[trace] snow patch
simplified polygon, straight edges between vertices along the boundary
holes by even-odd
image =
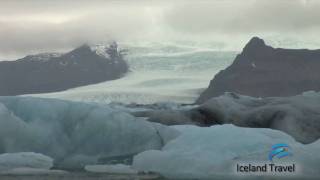
[[[98,55],[107,59],[110,59],[110,56],[107,52],[107,48],[106,46],[101,44],[102,45],[98,45],[90,46],[91,50],[93,51]]]
[[[56,58],[61,56],[62,55],[64,54],[60,53],[42,53],[40,54],[33,55],[27,56],[30,58],[27,60],[36,61],[40,61],[45,62],[51,59],[52,58]]]

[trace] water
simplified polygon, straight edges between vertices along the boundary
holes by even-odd
[[[129,50],[126,59],[130,67],[130,72],[124,77],[120,79],[76,88],[60,92],[53,93],[32,95],[32,96],[63,99],[77,101],[81,101],[103,103],[117,102],[126,103],[133,103],[146,104],[160,102],[193,103],[199,95],[207,86],[216,73],[230,65],[238,52],[232,51],[220,51],[213,47],[200,47],[197,45],[149,43],[147,44],[122,44],[121,46]]]

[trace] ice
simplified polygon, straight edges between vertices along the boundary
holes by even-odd
[[[121,164],[118,164],[114,165],[89,165],[85,166],[85,170],[89,172],[99,173],[103,173],[120,174],[138,174],[138,171],[135,170],[130,167],[132,166]]]
[[[158,149],[162,148],[163,144],[176,136],[179,133],[175,130],[165,126],[148,122],[142,119],[136,118],[126,113],[115,110],[106,105],[102,106],[93,104],[70,102],[66,101],[26,97],[0,97],[0,153],[21,152],[39,152],[54,158],[55,162],[58,167],[82,167],[87,164],[92,164],[113,157],[132,156],[140,152],[151,149]]]
[[[236,163],[246,162],[255,163],[264,162],[271,163],[268,159],[268,154],[272,145],[279,143],[285,143],[289,145],[293,156],[288,158],[286,162],[292,162],[296,163],[299,169],[300,176],[315,176],[319,175],[320,159],[318,152],[320,145],[320,141],[310,145],[303,145],[297,142],[290,136],[280,131],[260,128],[247,128],[237,127],[233,125],[218,125],[210,127],[200,127],[183,125],[185,126],[174,126],[182,132],[182,135],[166,144],[162,150],[149,150],[136,155],[133,162],[133,168],[142,171],[156,172],[168,178],[187,179],[210,179],[226,177],[239,177],[235,173],[235,167]]]
[[[0,154],[0,170],[1,172],[18,168],[31,168],[46,169],[46,170],[50,169],[53,165],[53,159],[49,157],[42,154],[30,152],[21,152],[19,153],[8,153]]]
[[[136,44],[126,45],[119,45],[129,50],[127,55],[124,57],[130,68],[130,72],[124,77],[116,80],[75,88],[60,92],[41,94],[33,94],[27,96],[33,96],[49,98],[57,98],[67,100],[104,103],[117,102],[128,104],[132,103],[145,104],[149,104],[159,102],[193,103],[198,97],[200,92],[207,87],[212,75],[227,67],[233,60],[237,53],[235,52],[225,52],[217,51],[208,47],[199,51],[199,46],[192,45],[192,47],[180,47],[186,44],[162,44],[154,45],[150,44],[142,47]],[[98,50],[99,55],[104,46],[100,46],[92,47],[94,51]]]
[[[280,130],[290,135],[298,141],[306,144],[314,142],[320,138],[320,93],[313,92],[309,91],[297,96],[287,97],[279,97],[257,98],[241,95],[234,93],[226,93],[221,96],[212,98],[198,106],[181,106],[181,108],[152,109],[148,109],[135,112],[131,112],[136,116],[145,118],[149,121],[170,125],[193,124],[204,126],[209,126],[219,124],[233,124],[241,127],[262,128],[268,128]]]
[[[280,130],[289,134],[298,141],[304,143],[310,143],[316,141],[320,136],[320,102],[320,93],[311,92],[307,92],[302,95],[287,97],[256,98],[231,93],[227,93],[221,96],[213,98],[209,100],[196,110],[205,114],[206,114],[208,122],[223,124],[227,124],[231,123],[239,126],[259,128],[270,128]]]
[[[0,171],[0,175],[7,175],[5,176],[12,175],[26,176],[35,175],[64,175],[68,173],[68,172],[61,170],[52,170],[36,168],[15,168],[7,171],[1,172]]]

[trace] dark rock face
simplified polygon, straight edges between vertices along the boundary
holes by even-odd
[[[109,47],[102,50],[105,52],[100,53],[87,45],[84,45],[69,52],[61,55],[51,54],[43,54],[28,56],[15,61],[8,61],[0,62],[0,96],[18,95],[23,94],[40,93],[60,91],[79,86],[102,82],[104,81],[117,79],[123,76],[128,70],[127,64],[123,59],[121,54],[118,49],[115,43]]]
[[[253,37],[242,51],[242,53],[237,56],[232,65],[218,73],[210,83],[209,87],[203,92],[197,101],[197,103],[202,103],[209,99],[223,94],[226,92],[232,92],[255,97],[284,97],[296,95],[306,91],[312,90],[319,91],[320,89],[320,50],[294,49],[288,49],[274,48],[266,45],[263,40],[256,37]]]

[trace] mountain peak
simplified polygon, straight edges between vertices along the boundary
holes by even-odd
[[[254,37],[251,39],[249,41],[247,45],[248,47],[248,45],[253,46],[251,45],[256,46],[265,46],[265,44],[264,40],[260,38],[255,36],[256,37]]]
[[[84,44],[74,49],[75,50],[90,50],[91,52],[91,49],[89,45],[88,44]]]
[[[92,54],[93,52],[88,44],[84,44],[74,49],[68,53],[67,54],[75,55],[79,55],[81,56],[86,54],[89,55],[87,54]]]
[[[253,37],[246,45],[243,50],[244,51],[249,51],[257,49],[262,47],[266,47],[266,45],[263,39],[262,39],[258,37]]]

